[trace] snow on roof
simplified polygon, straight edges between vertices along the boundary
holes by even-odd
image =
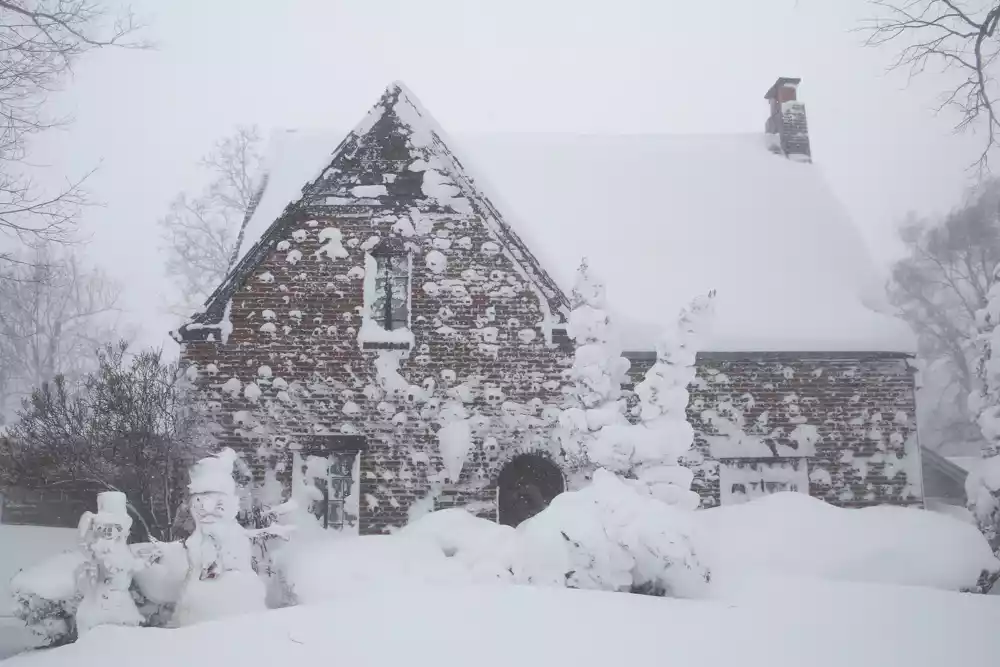
[[[689,136],[649,135],[498,134],[461,136],[445,140],[538,260],[568,294],[579,260],[586,255],[593,270],[606,282],[609,299],[622,326],[625,349],[651,349],[658,334],[694,296],[717,290],[716,319],[704,349],[711,351],[861,351],[914,352],[915,340],[905,323],[886,314],[879,275],[856,227],[826,185],[818,165],[794,162],[767,151],[762,134]],[[243,254],[326,165],[344,136],[336,132],[287,131],[274,134],[266,163],[272,179],[247,229]]]

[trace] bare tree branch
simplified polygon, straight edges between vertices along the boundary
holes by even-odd
[[[45,111],[49,94],[58,89],[79,58],[90,51],[107,47],[141,48],[147,45],[133,39],[139,27],[130,9],[117,16],[110,15],[101,0],[0,0],[0,235],[13,239],[20,244],[70,242],[80,207],[87,203],[82,185],[87,176],[48,193],[33,182],[30,165],[26,164],[27,144],[31,136],[60,125],[66,121],[48,115]],[[8,252],[0,254],[0,265],[12,260]]]
[[[939,225],[913,219],[899,231],[908,254],[894,265],[889,290],[891,301],[918,336],[920,356],[925,363],[925,398],[929,391],[935,398],[921,401],[920,410],[925,442],[933,447],[949,443],[976,441],[978,430],[967,405],[968,396],[979,388],[976,372],[976,316],[988,301],[988,293],[995,281],[995,272],[1000,263],[1000,181],[991,179],[972,192],[967,202],[947,216]]]
[[[0,273],[0,425],[33,389],[61,374],[74,382],[92,366],[94,350],[120,336],[118,326],[120,287],[99,271],[84,268],[74,256],[49,245],[20,255]]]
[[[991,68],[1000,53],[1000,36],[996,33],[1000,20],[1000,3],[995,0],[961,3],[956,0],[868,0],[881,14],[863,22],[863,30],[868,33],[867,43],[871,46],[898,46],[898,52],[890,68],[906,70],[911,78],[925,72],[928,67],[937,67],[943,72],[952,72],[956,75],[955,84],[943,93],[939,109],[952,108],[960,113],[954,128],[959,131],[975,127],[985,129],[986,139],[982,152],[974,165],[982,173],[988,170],[991,149],[998,144],[1000,122],[993,100],[998,87]]]
[[[173,491],[182,487],[187,466],[203,454],[206,440],[189,401],[190,383],[175,363],[164,363],[161,351],[149,350],[130,355],[126,343],[109,345],[98,350],[92,371],[72,386],[61,375],[35,389],[0,444],[0,484],[29,487],[86,484],[123,491],[146,533],[139,538],[172,539],[175,526]]]
[[[238,127],[233,134],[219,141],[210,154],[201,161],[201,166],[209,171],[211,181],[197,197],[182,193],[175,199],[168,214],[160,221],[167,247],[167,272],[176,282],[183,296],[183,302],[179,307],[180,315],[189,315],[192,309],[201,304],[222,281],[238,258],[246,229],[267,180],[261,174],[261,138],[256,127]]]

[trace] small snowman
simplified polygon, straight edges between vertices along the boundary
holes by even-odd
[[[147,564],[134,556],[126,542],[133,522],[128,513],[125,493],[111,491],[97,494],[98,513],[84,512],[79,523],[80,548],[86,559],[77,571],[77,582],[82,598],[75,615],[77,630],[80,636],[99,625],[138,626],[145,620],[138,610],[129,590],[133,574]]]
[[[252,546],[250,534],[235,520],[240,506],[232,473],[237,454],[227,447],[216,455],[199,460],[190,470],[190,510],[195,522],[195,530],[184,542],[188,560],[188,574],[173,617],[173,625],[188,625],[213,619],[265,609],[265,585],[252,568]]]

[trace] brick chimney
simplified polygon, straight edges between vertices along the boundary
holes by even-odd
[[[811,157],[807,123],[804,104],[797,100],[797,87],[801,79],[797,78],[779,77],[764,96],[770,102],[770,115],[765,125],[765,130],[770,140],[769,147],[773,152],[781,154],[793,160],[811,162]]]

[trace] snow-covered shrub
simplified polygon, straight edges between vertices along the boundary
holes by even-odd
[[[691,538],[695,513],[673,507],[643,492],[607,470],[598,469],[587,488],[558,495],[545,510],[517,527],[518,542],[513,570],[514,580],[523,583],[616,591],[628,591],[680,597],[700,596],[710,574],[695,554]]]
[[[401,529],[397,534],[401,537],[421,540],[434,544],[447,557],[462,565],[472,578],[478,582],[501,581],[513,581],[512,567],[515,561],[519,535],[515,528],[477,517],[462,508],[451,508],[429,513]]]
[[[82,596],[77,587],[76,573],[86,560],[80,551],[70,551],[52,557],[30,568],[24,569],[12,578],[10,588],[14,603],[15,614],[39,640],[42,646],[57,646],[74,641],[76,637],[75,614]]]
[[[559,494],[547,508],[514,529],[475,517],[463,510],[454,509],[431,513],[402,529],[399,536],[433,543],[446,556],[457,563],[476,581],[510,581],[523,584],[646,593],[660,595],[689,597],[701,595],[710,574],[697,557],[690,541],[696,514],[658,501],[640,488],[605,469],[597,469],[590,484],[580,490]]]
[[[54,556],[20,572],[12,578],[10,586],[16,615],[39,639],[42,646],[56,646],[72,642],[78,637],[75,617],[83,595],[81,588],[81,574],[87,559],[81,551],[69,551]],[[183,544],[179,542],[137,543],[128,546],[134,557],[150,564],[134,574],[130,590],[131,595],[144,619],[143,626],[162,627],[168,623],[188,570],[187,556]]]
[[[968,506],[995,554],[1000,555],[1000,283],[995,282],[988,292],[988,305],[977,313],[977,322],[980,332],[978,340],[980,355],[977,371],[981,382],[980,392],[970,394],[969,401],[970,412],[977,415],[977,421],[985,441],[984,452],[985,461],[965,480]],[[996,579],[983,583],[983,589],[988,590]],[[1000,266],[996,273],[1000,278]]]
[[[877,506],[862,508],[841,508],[799,492],[781,492],[760,497],[745,503],[721,506],[697,511],[694,541],[699,558],[711,569],[713,587],[718,594],[739,589],[754,580],[788,576],[900,586],[921,586],[953,591],[973,589],[984,573],[989,576],[1000,570],[1000,564],[975,526],[946,515],[911,507]]]

